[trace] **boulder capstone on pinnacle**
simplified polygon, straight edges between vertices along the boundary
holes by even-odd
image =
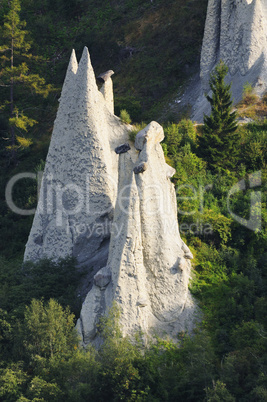
[[[207,113],[210,109],[203,94],[209,90],[209,80],[210,74],[220,59],[228,66],[229,70],[227,81],[232,83],[232,91],[234,104],[241,100],[244,86],[247,82],[255,88],[255,93],[261,95],[267,90],[267,2],[264,0],[209,0],[208,5],[205,27],[201,53],[200,69],[200,73],[202,93],[195,104],[192,118],[197,121],[201,121],[203,117],[203,112]]]
[[[135,146],[129,142],[129,127],[113,114],[112,69],[100,75],[101,83],[107,87],[98,89],[88,50],[86,47],[78,64],[73,50],[63,87],[46,162],[37,209],[25,252],[25,260],[37,261],[46,257],[56,260],[73,255],[76,259],[78,267],[83,267],[87,274],[82,287],[84,300],[77,328],[85,345],[92,341],[96,346],[102,342],[98,330],[98,324],[102,315],[107,314],[114,302],[118,304],[121,312],[120,323],[123,334],[132,336],[138,331],[142,331],[144,342],[154,330],[161,335],[166,334],[175,338],[178,331],[192,330],[197,309],[188,289],[192,254],[180,237],[177,218],[177,208],[174,186],[169,179],[176,171],[166,164],[160,143],[164,138],[163,128],[154,121],[137,134]]]
[[[103,95],[105,99],[107,108],[108,108],[111,113],[114,114],[114,104],[113,89],[113,85],[111,77],[114,73],[114,71],[113,70],[109,70],[97,76],[98,81],[102,83],[103,84],[100,90],[100,91]]]

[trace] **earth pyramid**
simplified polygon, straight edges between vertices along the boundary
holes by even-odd
[[[47,257],[56,260],[74,255],[78,266],[88,271],[85,287],[86,291],[77,328],[84,344],[101,342],[98,331],[99,318],[108,312],[115,300],[120,308],[120,323],[123,334],[132,336],[137,331],[141,331],[145,338],[155,331],[159,334],[175,337],[179,331],[192,330],[197,314],[197,307],[188,289],[191,266],[190,261],[193,257],[189,249],[180,237],[177,218],[177,206],[174,186],[169,179],[176,171],[166,164],[160,143],[164,138],[163,128],[154,121],[137,134],[135,144],[128,144],[130,127],[113,114],[112,69],[100,75],[103,88],[98,89],[88,50],[86,47],[78,64],[73,50],[63,87],[46,162],[37,209],[25,252],[25,260],[37,261]]]
[[[234,103],[240,102],[245,84],[250,84],[254,89],[256,94],[261,95],[267,90],[267,0],[209,0],[208,4],[204,34],[201,53],[200,69],[201,89],[201,93],[193,108],[193,113],[192,117],[194,120],[201,121],[203,117],[203,112],[209,113],[209,106],[203,93],[209,92],[209,80],[210,74],[220,59],[228,66],[229,70],[227,81],[232,83],[232,91]]]

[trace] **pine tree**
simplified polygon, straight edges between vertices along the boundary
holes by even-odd
[[[236,111],[232,112],[231,88],[231,84],[226,84],[224,80],[228,70],[227,66],[221,61],[220,62],[211,74],[209,83],[212,91],[212,96],[206,96],[211,106],[211,112],[210,116],[204,115],[204,120],[203,133],[199,140],[199,152],[201,157],[208,162],[209,168],[214,171],[220,171],[228,169],[233,169],[235,165],[238,152],[238,135],[236,131],[238,126],[236,121],[237,115]]]
[[[28,32],[24,29],[26,26],[26,22],[20,20],[20,14],[21,8],[19,0],[12,0],[9,4],[9,11],[4,17],[4,23],[0,30],[1,43],[0,50],[1,55],[0,60],[2,67],[0,74],[0,86],[7,89],[6,98],[1,104],[0,109],[3,113],[8,115],[8,121],[9,133],[6,139],[9,143],[6,148],[11,151],[12,159],[16,159],[16,152],[19,147],[23,148],[27,147],[31,144],[31,140],[24,137],[24,133],[27,133],[28,129],[37,123],[36,120],[24,114],[24,100],[31,94],[38,94],[47,97],[52,88],[51,85],[46,85],[44,79],[37,74],[30,73],[30,69],[27,62],[34,60],[34,57],[29,51],[32,45],[28,39]]]

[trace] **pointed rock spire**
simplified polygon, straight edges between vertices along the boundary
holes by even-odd
[[[107,108],[102,94],[98,91],[88,49],[84,48],[83,54],[78,66],[74,50],[72,53],[62,91],[61,98],[47,158],[41,191],[41,196],[25,252],[25,259],[37,260],[46,256],[56,258],[72,255],[78,259],[79,264],[91,264],[96,270],[105,265],[107,259],[111,220],[116,197],[118,170],[118,158],[113,149],[128,137],[127,129],[117,117],[111,115]]]
[[[65,78],[62,89],[60,101],[62,103],[65,99],[68,103],[71,98],[72,98],[75,84],[75,77],[77,72],[78,66],[75,51],[73,48],[71,55]]]
[[[72,247],[71,234],[67,220],[64,221],[64,230],[62,231],[63,218],[61,213],[61,223],[59,228],[56,224],[57,218],[55,209],[61,207],[56,205],[61,188],[64,186],[64,169],[66,165],[71,134],[69,118],[69,114],[75,104],[75,78],[78,66],[74,49],[71,56],[64,82],[56,119],[54,125],[51,141],[46,161],[37,209],[31,230],[25,250],[24,259],[35,261],[45,257],[54,258],[66,257],[71,254]]]
[[[81,100],[86,101],[89,106],[94,106],[94,102],[98,102],[99,97],[99,93],[96,82],[95,75],[93,70],[89,53],[88,48],[85,46],[79,63],[77,75],[77,82],[76,80],[78,99],[83,99]]]

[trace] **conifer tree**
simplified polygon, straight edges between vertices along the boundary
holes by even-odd
[[[24,100],[31,94],[38,94],[47,97],[52,88],[51,85],[46,85],[44,78],[41,78],[38,74],[30,73],[30,68],[28,63],[34,61],[34,56],[29,51],[31,47],[31,43],[28,39],[28,32],[24,29],[26,26],[26,22],[20,20],[20,14],[21,8],[19,0],[11,0],[9,4],[9,11],[4,17],[4,22],[0,30],[1,43],[0,44],[0,63],[2,67],[0,71],[0,86],[7,89],[6,98],[2,103],[0,107],[0,111],[8,115],[8,122],[9,132],[7,138],[8,142],[7,149],[11,151],[12,158],[16,159],[16,152],[19,147],[25,148],[31,144],[31,140],[24,138],[24,133],[27,133],[29,127],[31,127],[38,122],[30,117],[24,114]]]
[[[228,71],[228,67],[221,61],[220,62],[211,74],[209,83],[212,92],[212,96],[206,96],[211,106],[211,112],[210,116],[204,115],[204,120],[203,133],[199,140],[199,152],[201,157],[208,162],[209,168],[214,171],[220,171],[234,168],[238,151],[238,135],[236,131],[238,126],[236,121],[237,115],[236,111],[232,112],[231,85],[224,82],[225,77]]]

